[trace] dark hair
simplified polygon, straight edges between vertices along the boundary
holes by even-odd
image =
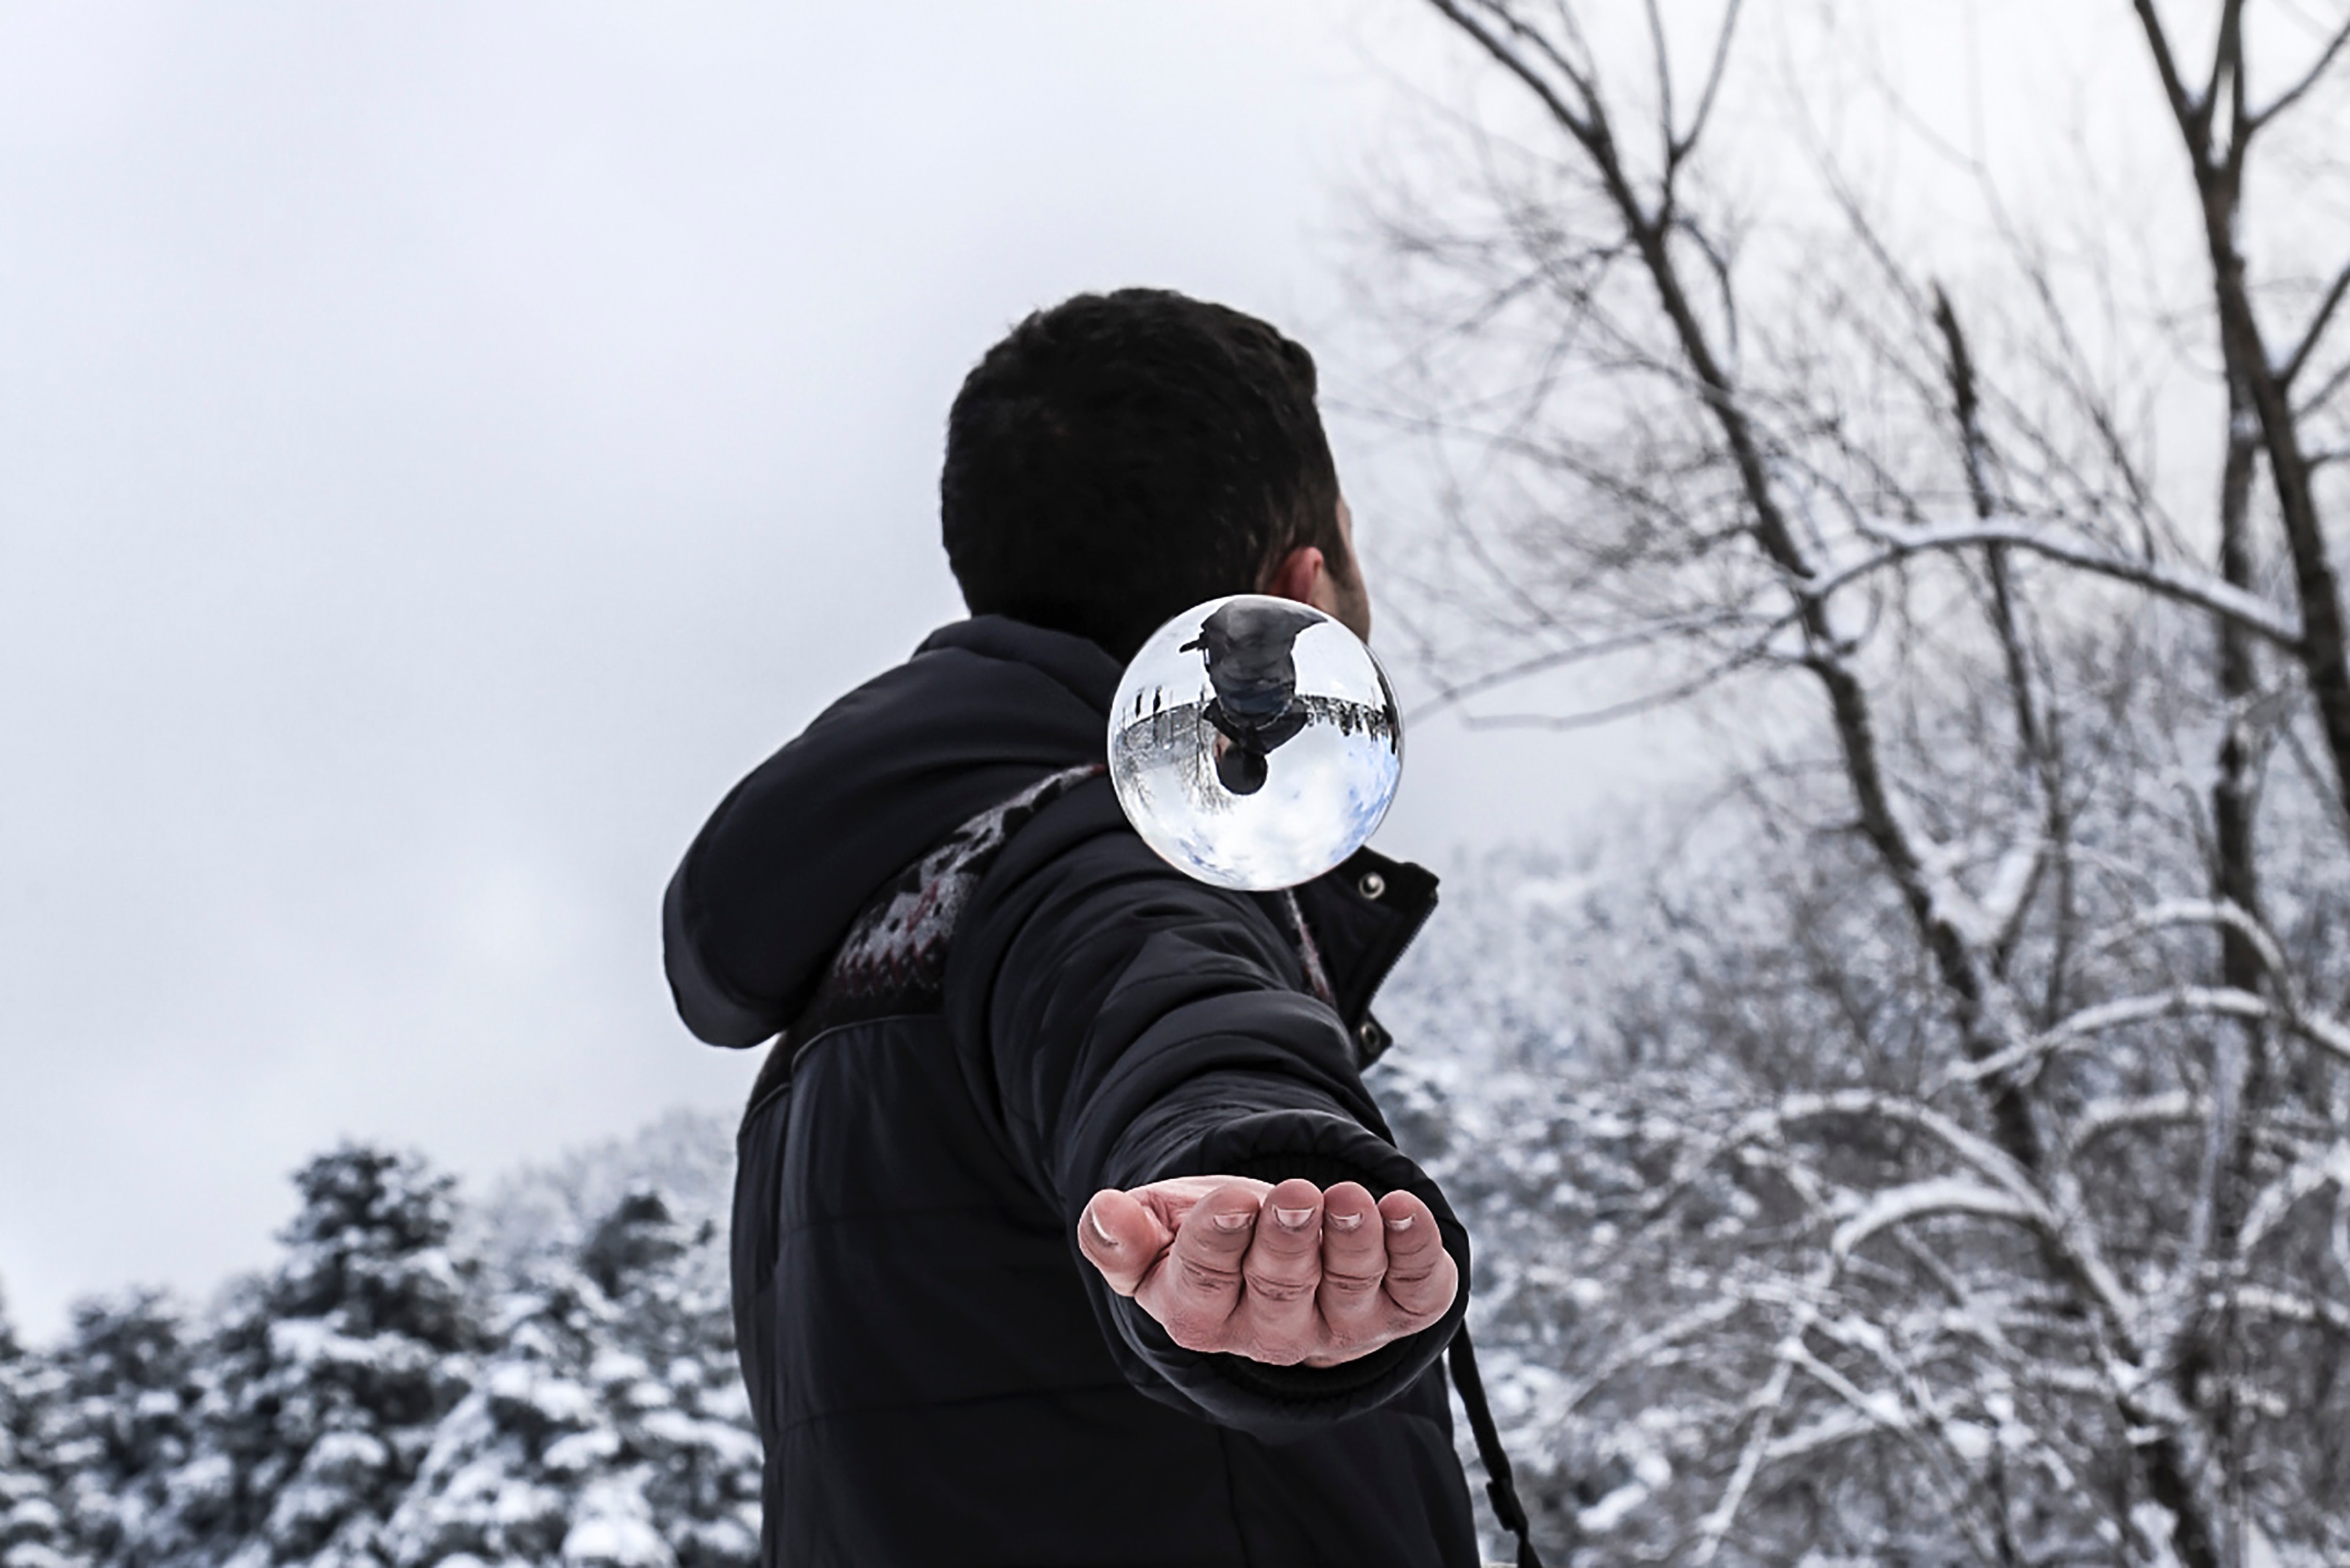
[[[1123,660],[1164,620],[1211,597],[1253,590],[1292,549],[1315,545],[1342,576],[1354,571],[1336,522],[1338,482],[1315,404],[1315,371],[1310,354],[1260,319],[1166,290],[1128,289],[1075,297],[1024,319],[970,371],[951,410],[941,487],[942,535],[951,565],[972,612],[1003,614],[1090,638]]]

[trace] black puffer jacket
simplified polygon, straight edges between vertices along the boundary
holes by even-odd
[[[684,1020],[705,1040],[741,1047],[780,1032],[741,1132],[733,1281],[744,1371],[766,1448],[764,1561],[801,1568],[974,1565],[1461,1565],[1476,1562],[1470,1501],[1452,1443],[1440,1355],[1461,1319],[1466,1291],[1440,1324],[1356,1363],[1317,1371],[1184,1351],[1079,1257],[1073,1227],[1092,1193],[1195,1172],[1360,1180],[1376,1194],[1406,1187],[1430,1203],[1466,1285],[1467,1238],[1437,1188],[1394,1147],[1359,1072],[1383,1041],[1367,1002],[1435,900],[1433,877],[1366,852],[1296,895],[1309,937],[1302,947],[1285,898],[1217,891],[1170,869],[1128,827],[1098,765],[1118,667],[1090,641],[984,616],[939,631],[908,662],[846,697],[728,794],[689,852],[665,901],[668,971]]]

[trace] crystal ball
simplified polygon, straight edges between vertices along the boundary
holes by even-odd
[[[1400,775],[1402,738],[1399,713],[1386,675],[1366,645],[1336,618],[1305,605],[1258,594],[1210,600],[1166,622],[1136,653],[1118,689],[1108,725],[1108,770],[1125,815],[1149,846],[1186,874],[1218,887],[1264,891],[1295,886],[1334,868],[1367,841],[1388,809]]]

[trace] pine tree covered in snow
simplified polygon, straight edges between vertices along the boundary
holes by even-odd
[[[76,1307],[68,1340],[54,1357],[58,1392],[49,1444],[73,1537],[89,1558],[130,1568],[145,1568],[182,1553],[189,1544],[166,1527],[166,1480],[191,1457],[195,1361],[179,1311],[161,1292],[133,1291],[119,1298],[86,1302]]]
[[[278,1269],[237,1289],[204,1349],[192,1452],[166,1477],[162,1531],[186,1542],[186,1561],[244,1565],[307,1562],[335,1568],[369,1568],[387,1560],[381,1532],[423,1455],[432,1427],[469,1382],[465,1284],[446,1247],[453,1220],[450,1182],[411,1158],[348,1144],[311,1161],[295,1178],[304,1202],[284,1236],[288,1254]]]
[[[731,1206],[735,1149],[731,1127],[720,1117],[674,1109],[625,1137],[603,1140],[508,1174],[497,1181],[483,1201],[468,1207],[460,1217],[456,1245],[466,1255],[479,1257],[492,1279],[525,1278],[562,1263],[575,1263],[595,1231],[633,1190],[655,1189],[676,1214],[723,1222]]]
[[[444,1419],[390,1532],[398,1568],[420,1568],[457,1556],[610,1564],[614,1568],[737,1568],[757,1557],[760,1452],[735,1369],[720,1231],[712,1219],[681,1223],[650,1186],[631,1189],[582,1235],[537,1226],[531,1271],[509,1281],[492,1313],[493,1351],[470,1392]]]
[[[585,1376],[612,1314],[600,1293],[577,1271],[560,1270],[546,1279],[515,1289],[500,1299],[489,1326],[497,1348],[486,1360],[473,1387],[439,1423],[411,1491],[390,1522],[390,1557],[400,1568],[421,1568],[445,1561],[549,1561],[562,1554],[579,1493],[619,1457],[621,1442]]]
[[[67,1521],[57,1494],[54,1456],[48,1451],[47,1433],[57,1397],[57,1375],[44,1358],[27,1353],[16,1339],[4,1315],[0,1317],[0,1568],[78,1568]]]
[[[761,1453],[737,1367],[723,1233],[712,1219],[687,1221],[673,1215],[659,1193],[646,1187],[628,1194],[590,1236],[581,1262],[617,1306],[619,1331],[589,1373],[616,1410],[625,1449],[640,1460],[629,1483],[643,1504],[614,1500],[628,1516],[658,1520],[669,1555],[683,1568],[735,1568],[756,1560]]]
[[[291,1563],[359,1568],[541,1563],[636,1568],[742,1568],[757,1558],[761,1453],[735,1366],[723,1220],[733,1154],[726,1128],[714,1117],[673,1114],[639,1134],[512,1177],[471,1212],[457,1205],[452,1182],[413,1157],[348,1144],[309,1162],[294,1178],[300,1201],[276,1266],[232,1284],[210,1311],[191,1322],[158,1292],[80,1303],[61,1344],[39,1351],[0,1331],[0,1561],[7,1568],[264,1568]]]

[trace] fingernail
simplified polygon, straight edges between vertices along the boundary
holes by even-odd
[[[1106,1230],[1097,1213],[1088,1210],[1087,1216],[1087,1222],[1094,1235],[1103,1245],[1115,1249],[1119,1245],[1118,1240]]]
[[[1408,1215],[1398,1218],[1389,1218],[1385,1221],[1389,1231],[1401,1231],[1409,1229],[1414,1224],[1414,1216]]]
[[[1361,1225],[1364,1217],[1359,1213],[1326,1213],[1326,1223],[1342,1231],[1352,1231]]]
[[[1294,1209],[1275,1208],[1274,1212],[1277,1222],[1285,1228],[1292,1230],[1302,1229],[1310,1222],[1315,1211],[1311,1207]]]
[[[1247,1211],[1220,1212],[1211,1215],[1212,1222],[1219,1230],[1229,1232],[1240,1231],[1251,1223],[1253,1215]]]

